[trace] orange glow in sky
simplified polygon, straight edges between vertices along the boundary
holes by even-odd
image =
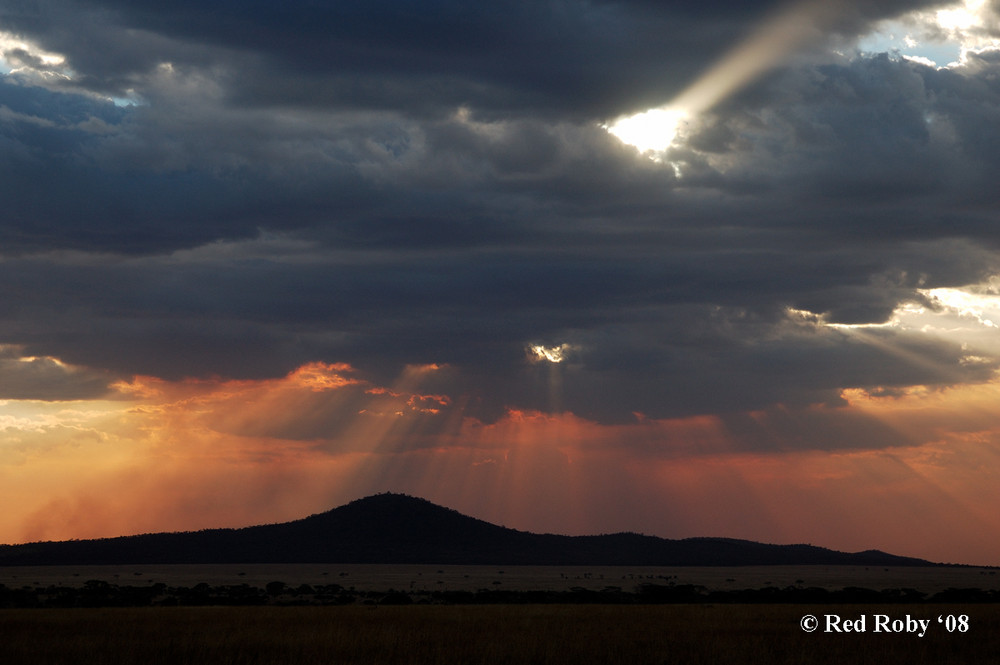
[[[420,392],[422,380],[445,367],[409,366],[392,386],[372,385],[345,364],[310,363],[279,379],[258,381],[165,381],[145,376],[117,386],[116,399],[59,403],[8,400],[2,404],[1,500],[7,508],[0,517],[0,540],[8,542],[109,536],[131,533],[245,525],[299,518],[381,490],[405,491],[500,524],[528,530],[582,534],[629,530],[671,537],[714,535],[777,542],[805,542],[843,550],[874,549],[949,561],[958,546],[974,564],[1000,561],[1000,546],[986,535],[1000,529],[1000,519],[990,507],[1000,504],[1000,491],[991,474],[1000,461],[1000,418],[990,406],[1000,399],[1000,383],[935,391],[915,389],[888,398],[853,389],[843,393],[848,406],[768,410],[731,418],[706,416],[603,425],[566,413],[549,414],[511,409],[492,424],[464,415],[460,398]],[[808,440],[810,428],[825,429],[834,421],[842,423],[838,436],[858,435],[853,447],[824,449],[826,439]],[[769,436],[771,450],[754,450],[747,442]],[[891,435],[891,446],[876,440]]]

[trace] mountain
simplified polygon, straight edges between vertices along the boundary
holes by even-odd
[[[546,565],[636,565],[691,566],[800,565],[807,564],[892,566],[935,565],[928,561],[891,555],[877,550],[847,553],[806,545],[776,545],[724,538],[694,538],[672,540],[632,533],[590,536],[570,536],[524,532],[482,521],[416,497],[387,493],[363,498],[326,512],[292,522],[235,529],[215,529],[193,532],[148,534],[104,539],[36,543],[0,546],[0,565],[166,564],[179,563],[388,563]]]

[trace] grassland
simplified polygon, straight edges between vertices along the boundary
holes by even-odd
[[[217,564],[208,565],[38,566],[0,567],[0,584],[12,589],[24,586],[81,586],[88,580],[100,580],[119,585],[141,585],[159,583],[175,586],[251,584],[260,587],[278,579],[292,586],[336,583],[362,591],[386,590],[469,591],[494,589],[565,591],[579,587],[594,590],[616,585],[628,590],[641,583],[668,583],[698,585],[713,590],[799,586],[833,590],[848,587],[860,587],[872,589],[913,588],[931,594],[950,588],[1000,589],[1000,570],[972,567],[927,567],[799,566],[681,567],[396,565],[344,564]]]
[[[954,567],[896,568],[781,566],[746,568],[670,568],[435,566],[400,566],[392,565],[336,566],[333,573],[319,566],[277,565],[236,567],[191,565],[187,566],[111,566],[0,568],[0,608],[12,609],[183,606],[280,605],[516,604],[811,603],[1000,603],[995,570]]]
[[[672,568],[298,565],[248,566],[25,567],[0,569],[0,581],[8,591],[38,589],[51,585],[91,589],[100,597],[102,586],[92,580],[135,589],[233,584],[265,594],[255,606],[223,607],[204,594],[177,607],[74,607],[94,599],[85,593],[68,596],[74,603],[0,610],[0,665],[85,663],[89,665],[230,664],[463,664],[676,663],[777,664],[790,663],[955,664],[996,662],[1000,647],[1000,603],[950,604],[911,602],[882,606],[870,603],[846,606],[847,599],[792,604],[715,602],[708,595],[695,605],[669,598],[664,605],[649,605],[638,595],[618,604],[522,604],[518,596],[468,605],[438,604],[441,592],[540,590],[559,593],[577,589],[637,588],[652,584],[661,590],[696,585],[715,592],[766,587],[840,589],[919,589],[931,595],[946,589],[997,589],[997,570],[969,568],[875,568],[803,566],[719,568]],[[968,632],[949,632],[935,621],[926,635],[805,633],[799,623],[803,615],[872,616],[880,612],[896,617],[968,616]],[[311,601],[295,595],[265,593],[277,580],[293,585],[337,585],[352,590],[348,605],[292,605]],[[381,594],[392,588],[413,596],[415,605],[387,605]],[[163,591],[154,605],[170,596]]]
[[[646,663],[729,664],[826,663],[940,665],[995,662],[1000,649],[1000,605],[954,606],[935,605],[873,606],[729,605],[612,606],[541,605],[364,607],[215,607],[0,610],[0,663],[7,665],[45,665],[51,663],[87,663],[91,665],[176,665],[182,663],[303,665],[318,664],[518,664],[559,665],[572,663],[641,665]],[[922,638],[904,634],[848,634],[804,633],[798,624],[803,614],[835,612],[852,617],[876,612],[929,618],[950,613],[969,615],[969,632],[948,632],[937,625]]]

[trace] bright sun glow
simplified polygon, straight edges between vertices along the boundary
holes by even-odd
[[[904,334],[918,333],[959,344],[967,351],[966,360],[978,358],[980,353],[990,357],[1000,355],[1000,341],[995,334],[1000,325],[1000,279],[994,277],[982,283],[958,288],[945,288],[919,289],[918,293],[925,298],[925,302],[902,302],[885,322],[846,324],[827,321],[827,314],[792,308],[785,309],[789,320],[802,324],[819,326],[851,334],[878,329],[891,329]]]
[[[1000,296],[989,292],[985,293],[951,288],[937,288],[923,291],[923,293],[942,307],[944,311],[965,319],[971,319],[988,328],[998,328],[996,321],[1000,321]]]
[[[985,0],[965,0],[962,6],[953,8],[937,10],[936,15],[936,19],[939,26],[947,30],[956,31],[965,31],[980,23],[979,14],[985,4]]]
[[[55,53],[45,51],[37,46],[25,41],[15,34],[0,30],[0,70],[7,72],[15,72],[28,70],[32,68],[20,62],[18,55],[22,53],[30,58],[37,58],[38,62],[47,67],[60,67],[66,63],[65,56]],[[14,63],[10,62],[4,54],[14,54]]]
[[[572,345],[564,343],[558,346],[548,347],[541,345],[530,345],[528,348],[529,359],[533,362],[539,362],[546,361],[552,363],[559,363],[565,360],[568,352],[572,350]]]
[[[639,114],[622,118],[605,128],[625,143],[635,146],[642,152],[662,152],[669,148],[676,138],[679,126],[687,115],[680,110],[669,108],[655,108]]]

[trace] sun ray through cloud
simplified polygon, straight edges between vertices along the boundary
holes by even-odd
[[[821,34],[825,24],[837,16],[839,2],[815,0],[801,0],[764,19],[750,37],[729,51],[664,106],[646,110],[634,115],[620,117],[605,127],[622,141],[657,156],[668,150],[677,137],[678,128],[685,118],[698,116],[758,78],[808,41]]]

